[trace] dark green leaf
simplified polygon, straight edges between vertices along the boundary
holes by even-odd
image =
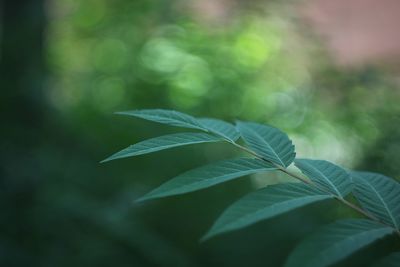
[[[314,202],[325,200],[334,197],[320,190],[305,184],[299,183],[286,183],[284,184],[278,184],[269,186],[251,193],[245,196],[227,208],[204,237],[203,239],[206,239],[221,233],[242,228],[262,220],[267,219]]]
[[[207,129],[211,132],[220,136],[224,137],[224,138],[234,142],[235,141],[240,137],[240,133],[238,133],[235,127],[231,124],[227,122],[221,120],[209,118],[200,118],[198,120],[203,127]]]
[[[350,175],[342,168],[334,164],[324,160],[297,159],[296,158],[295,164],[302,172],[316,184],[321,188],[333,194],[338,197],[343,198],[352,191],[353,185]]]
[[[400,230],[400,184],[393,179],[380,174],[367,172],[351,172],[355,185],[354,194],[361,206],[371,214],[386,223],[391,225]]]
[[[205,188],[221,183],[243,176],[264,171],[271,171],[277,169],[269,164],[259,159],[243,158],[226,160],[220,162],[214,163],[191,170],[184,173],[163,184],[140,199],[139,201],[175,195],[181,194]]]
[[[370,220],[360,219],[349,219],[347,220],[342,220],[323,227],[300,243],[295,249],[289,257],[285,267],[324,267],[335,263],[343,259],[362,248],[383,237],[392,233],[394,229]]]
[[[295,157],[295,153],[294,146],[291,141],[285,133],[276,128],[269,126],[256,123],[248,122],[237,122],[237,128],[247,145],[260,156],[280,166],[284,167],[288,167],[293,161]]]
[[[400,252],[394,252],[390,254],[377,262],[370,267],[399,267],[400,265]]]
[[[116,112],[118,114],[132,116],[152,121],[156,122],[180,127],[197,129],[202,130],[206,130],[195,118],[191,116],[177,111],[160,109],[147,109],[143,110],[134,110],[130,111]]]
[[[171,134],[149,139],[130,146],[114,154],[101,162],[105,162],[116,159],[145,154],[170,148],[192,144],[196,144],[201,143],[222,141],[223,139],[209,134],[203,133],[179,133],[175,134]]]

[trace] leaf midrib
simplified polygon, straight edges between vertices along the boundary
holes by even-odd
[[[261,142],[267,145],[273,153],[274,154],[276,159],[278,159],[282,167],[286,167],[286,166],[282,161],[279,156],[268,142],[256,131],[255,131],[249,127],[247,125],[246,127],[250,130],[251,130],[260,141]]]
[[[175,118],[169,114],[165,116],[161,116],[157,114],[152,114],[144,113],[146,114],[139,113],[138,114],[136,110],[131,113],[124,111],[121,112],[116,112],[116,114],[127,115],[132,115],[143,119],[152,121],[157,122],[157,120],[163,120],[167,119],[173,122],[173,123],[177,123],[180,127],[187,127],[200,130],[207,131],[208,133],[208,129],[204,128],[205,127],[195,120],[194,118],[193,120],[186,117],[181,114],[177,113],[173,113],[180,118],[180,120]],[[164,110],[160,110],[161,112],[165,112]],[[186,123],[186,126],[181,125]]]
[[[378,232],[389,229],[392,230],[391,228],[387,227],[382,227],[380,228],[363,231],[357,234],[349,236],[348,235],[343,239],[331,245],[322,252],[323,253],[325,254],[332,249],[340,245],[341,247],[341,245],[349,240],[365,235],[369,235],[373,233],[374,232]],[[312,261],[310,261],[311,264],[319,259],[317,258],[313,258]],[[366,244],[370,244],[370,243],[375,241],[378,238],[375,238],[375,240],[370,241]],[[330,264],[330,265],[339,260],[343,258],[343,257],[335,261]],[[360,247],[355,250],[353,251],[356,251],[360,249]],[[390,233],[385,234],[386,235]],[[384,236],[383,234],[382,237]]]
[[[378,198],[382,203],[384,207],[391,219],[393,223],[396,228],[396,229],[400,229],[399,228],[396,221],[393,216],[389,208],[384,200],[376,189],[371,185],[369,181],[364,180],[366,183],[372,190],[377,196]]]
[[[318,169],[311,165],[307,163],[303,163],[309,166],[322,176],[334,190],[338,195],[339,197],[343,198],[342,194],[341,194],[333,183]]]
[[[170,148],[187,145],[192,144],[204,143],[213,142],[222,141],[222,138],[221,140],[216,138],[215,139],[211,139],[211,138],[207,140],[206,139],[200,140],[200,139],[192,141],[189,140],[181,143],[174,142],[169,140],[167,140],[171,142],[169,144],[165,144],[157,146],[141,148],[138,145],[137,147],[138,144],[143,145],[139,143],[132,145],[130,149],[135,150],[135,151],[131,153],[134,153],[150,151],[151,151],[155,149],[164,148]]]
[[[223,179],[230,176],[234,174],[240,174],[240,176],[238,176],[238,178],[246,175],[261,171],[266,171],[275,170],[275,168],[271,167],[267,167],[263,168],[255,169],[250,169],[245,171],[235,172],[236,173],[226,174],[222,175],[197,181],[189,184],[186,184],[175,187],[171,190],[168,192],[173,192],[178,189],[180,190],[183,188],[189,187],[206,182],[218,179]],[[149,194],[149,198],[163,196],[167,196],[170,194],[167,192],[163,192],[161,193]]]
[[[216,228],[217,230],[220,229],[225,226],[231,226],[231,225],[242,221],[248,218],[249,216],[253,216],[257,215],[261,213],[267,209],[272,209],[278,206],[286,204],[286,205],[292,202],[295,202],[300,200],[304,200],[312,198],[316,198],[319,200],[323,200],[329,198],[333,197],[332,196],[326,195],[312,195],[314,196],[307,195],[309,196],[304,196],[299,198],[293,199],[291,199],[277,203],[270,205],[270,206],[258,209],[254,212],[247,214],[238,219],[233,222],[226,224],[223,225],[223,226]],[[277,214],[273,216],[276,216],[280,214]]]

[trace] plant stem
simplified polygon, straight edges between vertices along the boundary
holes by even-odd
[[[337,199],[346,205],[354,210],[355,210],[360,213],[366,217],[371,219],[372,220],[382,223],[379,219],[371,215],[359,207],[348,201],[342,198],[339,198]]]
[[[317,187],[322,190],[329,194],[331,194],[332,193],[328,192],[322,188],[319,187],[310,181],[304,178],[303,177],[291,172],[285,168],[271,161],[266,159],[259,155],[255,152],[248,148],[229,140],[228,142],[240,149],[254,156],[259,159],[269,163],[270,164],[271,164],[275,167],[280,171],[304,183]],[[395,229],[391,226],[368,213],[364,210],[356,205],[340,197],[334,196],[334,198],[347,206],[352,209],[366,217],[372,220],[380,223],[390,227],[394,229],[396,233],[400,236],[400,231],[396,229]]]

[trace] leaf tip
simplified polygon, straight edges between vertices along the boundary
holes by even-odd
[[[106,158],[99,162],[99,163],[103,164],[101,163],[104,163],[120,158],[115,156],[117,155],[115,154],[112,155]]]
[[[199,239],[199,243],[203,243],[207,241],[213,237],[215,235],[211,232],[209,231]]]
[[[141,203],[149,199],[149,197],[147,195],[147,194],[143,196],[135,200],[134,199],[134,203],[139,204],[137,203]]]
[[[152,191],[135,200],[135,203],[141,203],[145,201],[151,200],[157,198],[161,197],[160,196],[151,192],[154,192]]]
[[[100,161],[99,164],[102,164],[107,162],[110,160],[107,158],[105,159]]]
[[[112,114],[119,115],[135,115],[137,111],[138,110],[131,110],[127,111],[117,111]]]

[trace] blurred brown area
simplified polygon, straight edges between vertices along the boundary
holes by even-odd
[[[301,13],[312,28],[323,40],[332,54],[332,58],[339,64],[353,66],[367,64],[387,64],[400,65],[400,33],[399,29],[400,23],[400,1],[396,0],[337,0],[333,1],[329,0],[309,0],[299,7]]]

